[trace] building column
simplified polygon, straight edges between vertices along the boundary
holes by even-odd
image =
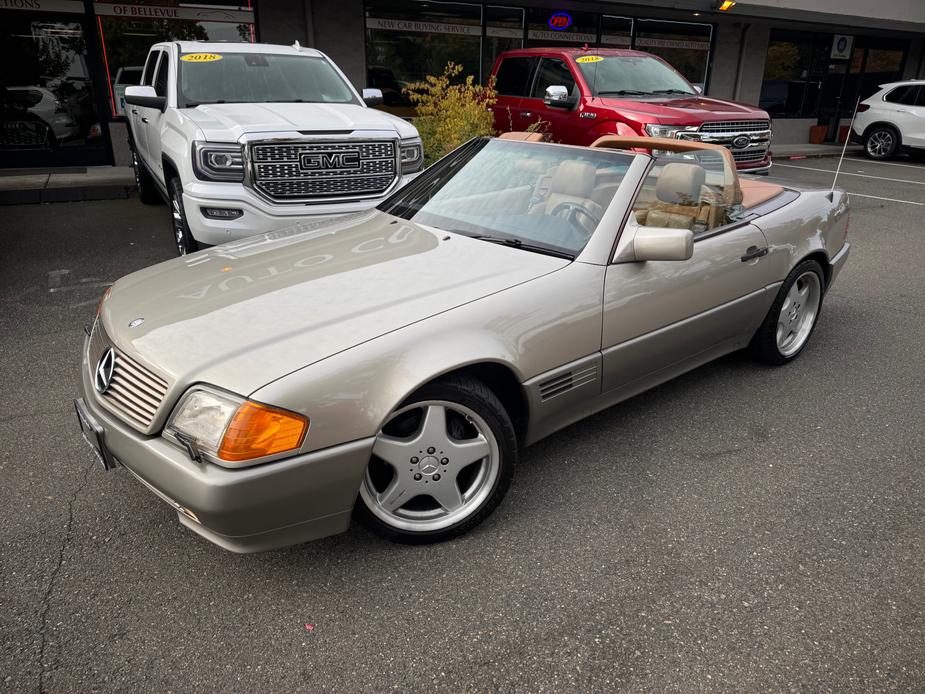
[[[340,68],[359,91],[366,86],[365,27],[364,0],[306,0],[306,7],[311,7],[311,21],[314,40],[311,46],[327,54]]]

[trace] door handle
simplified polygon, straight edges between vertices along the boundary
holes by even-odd
[[[137,109],[133,108],[132,111],[132,113],[137,115],[138,113]]]
[[[144,123],[148,123],[149,121],[150,120],[146,117],[142,117],[141,120]]]
[[[750,246],[746,251],[746,253],[741,257],[741,261],[744,262],[761,257],[768,254],[768,248],[764,247],[760,248],[756,246]]]
[[[528,111],[524,112],[523,111],[522,116],[525,118],[531,118],[533,115],[533,113]]]

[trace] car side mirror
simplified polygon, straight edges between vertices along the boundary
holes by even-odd
[[[125,88],[124,99],[127,104],[157,109],[163,111],[166,109],[166,97],[162,96],[158,96],[154,88],[150,86],[129,86]]]
[[[651,261],[682,261],[690,259],[693,254],[693,232],[687,229],[639,226],[633,240],[633,254],[636,262]]]
[[[552,85],[546,88],[544,99],[544,104],[551,107],[570,109],[575,102],[570,97],[569,91],[565,86],[559,85]]]
[[[365,104],[371,107],[381,105],[384,100],[382,90],[375,88],[364,88],[362,91],[362,97]]]

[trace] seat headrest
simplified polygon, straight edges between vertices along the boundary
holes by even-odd
[[[670,204],[693,206],[699,205],[701,197],[701,191],[706,179],[706,173],[704,168],[696,164],[676,163],[668,163],[662,169],[656,183],[656,195],[659,201]]]
[[[566,160],[559,164],[552,179],[549,192],[564,195],[589,198],[594,188],[596,179],[596,166],[584,161],[574,160]]]

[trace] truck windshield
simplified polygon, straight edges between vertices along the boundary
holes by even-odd
[[[689,83],[679,74],[660,60],[649,56],[609,56],[583,55],[576,59],[586,82],[595,96],[623,96],[680,95],[692,95],[696,93]]]
[[[308,102],[335,103],[358,103],[351,89],[326,59],[316,57],[266,53],[208,53],[186,53],[180,57],[178,75],[178,102],[181,107],[192,107],[202,104]]]

